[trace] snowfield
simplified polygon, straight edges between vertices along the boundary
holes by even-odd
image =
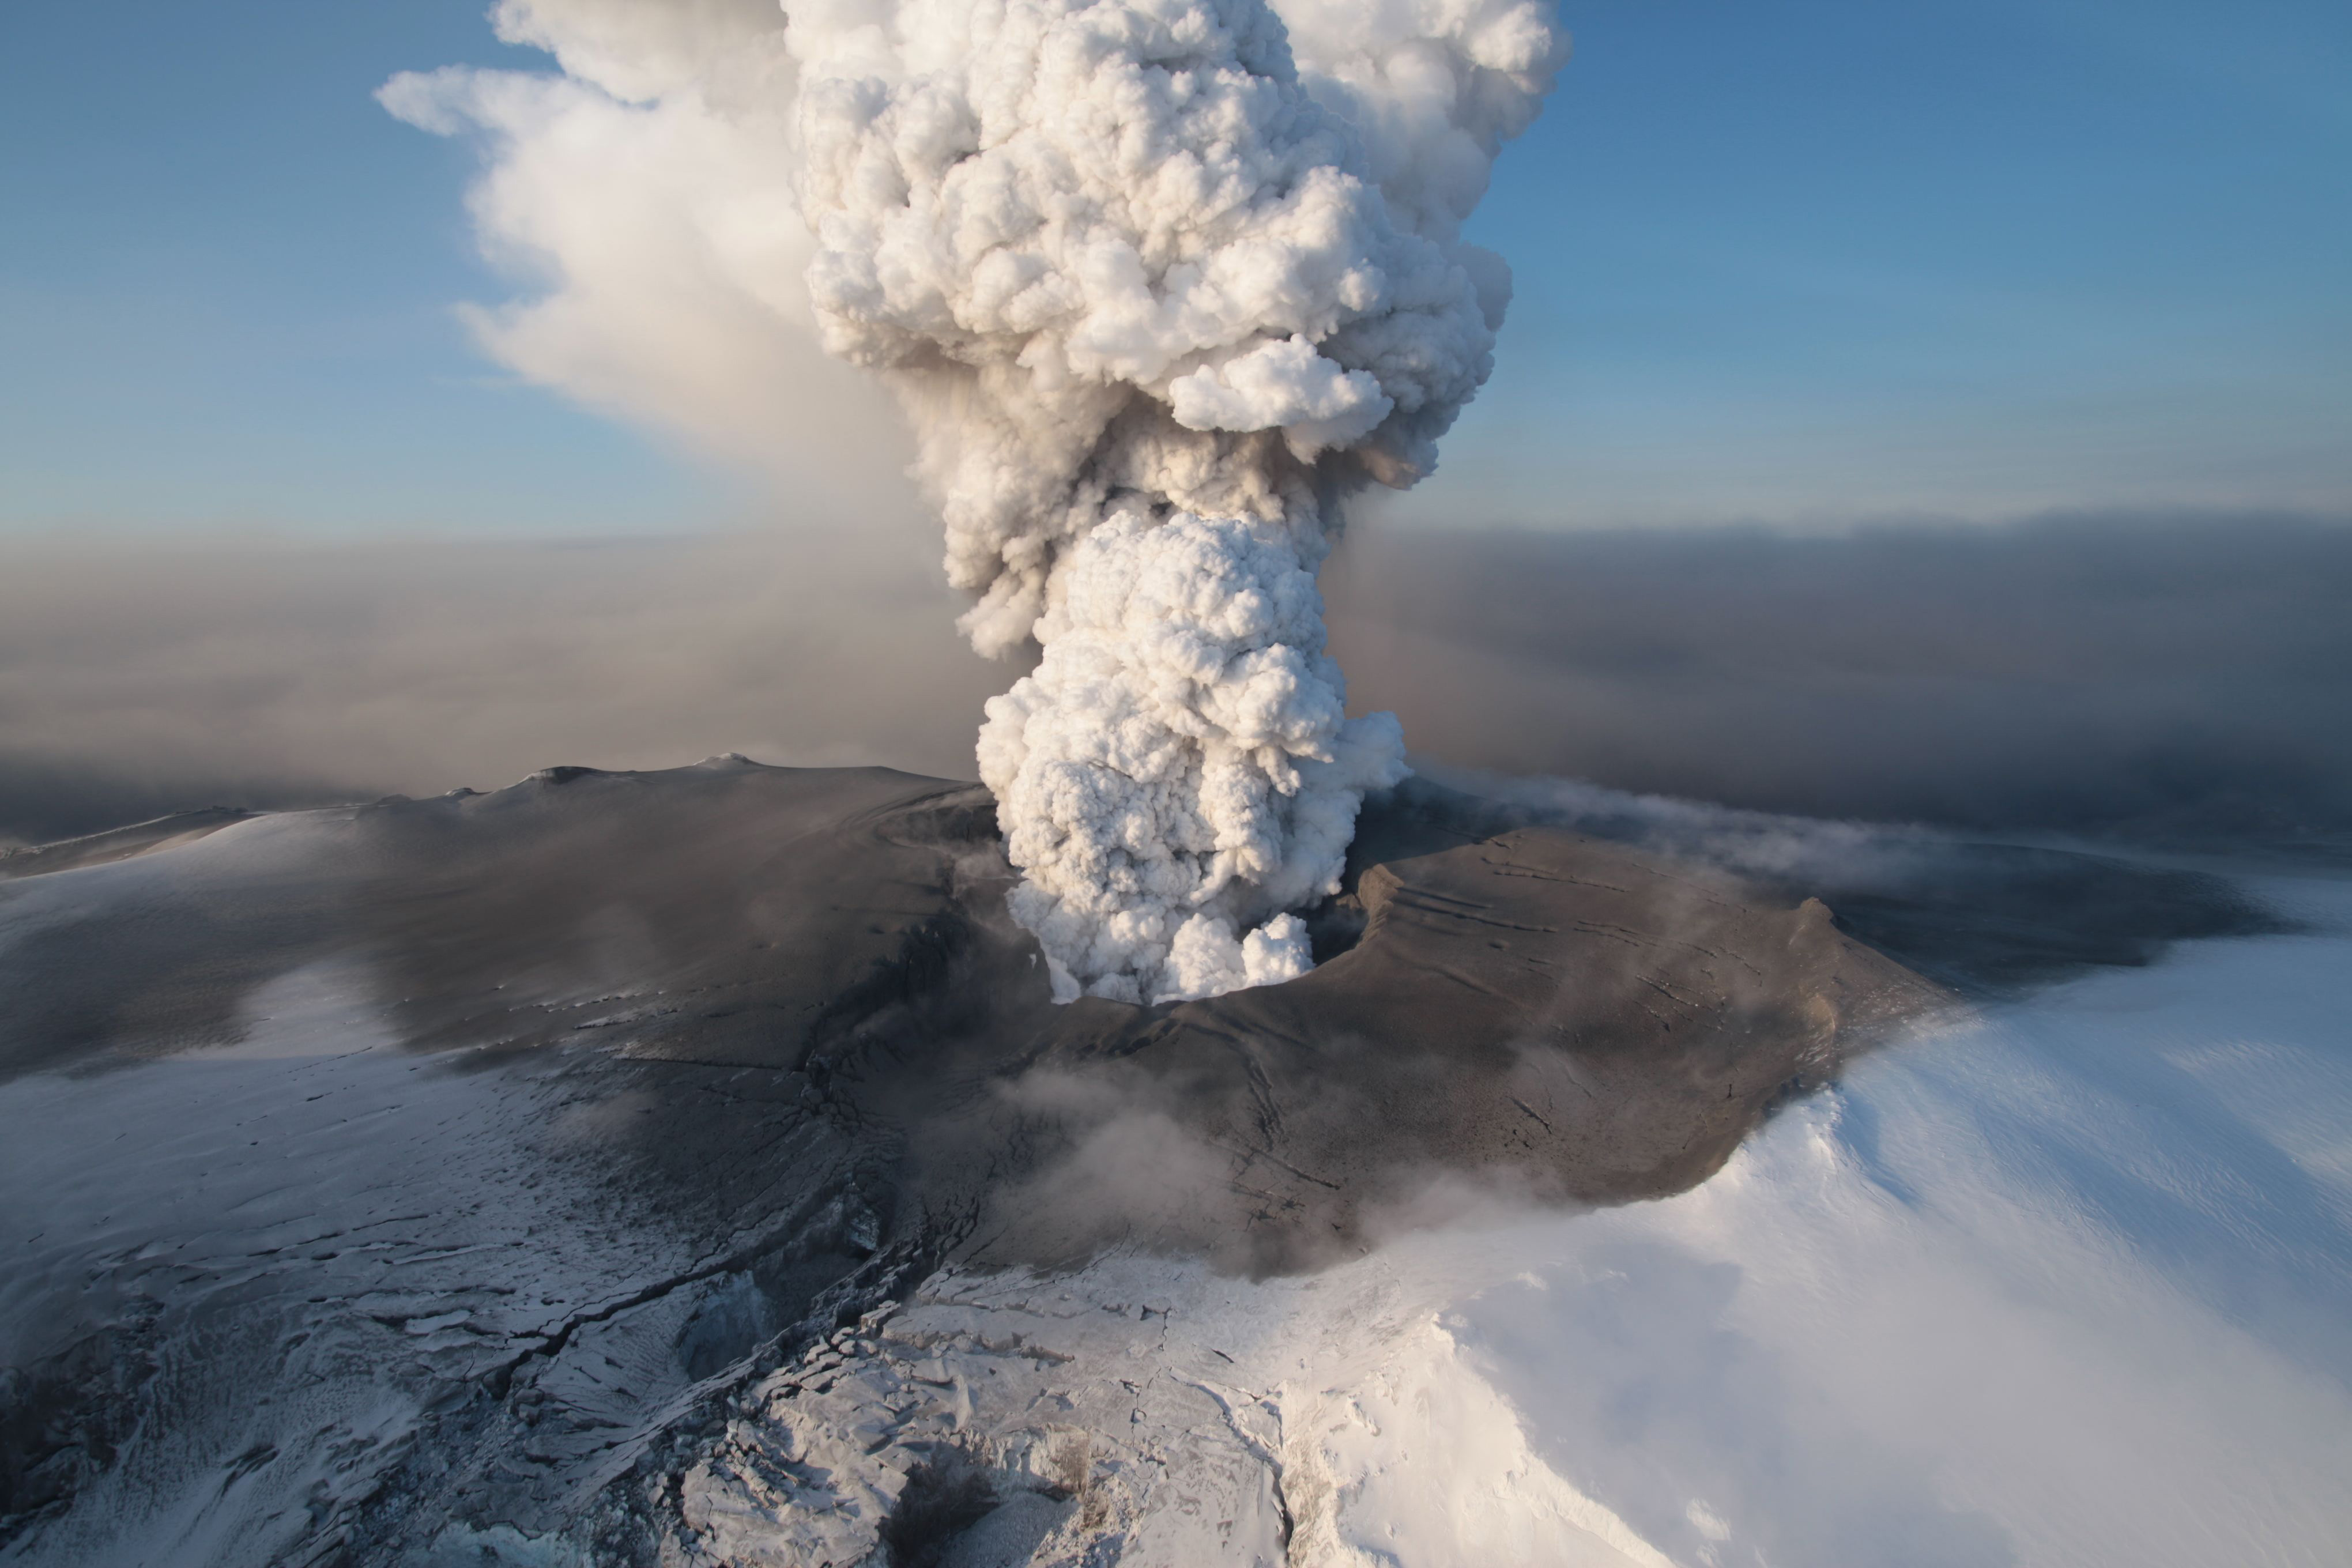
[[[1777,1118],[1716,1177],[1683,1196],[1573,1215],[1465,1215],[1317,1277],[1251,1284],[1139,1258],[1108,1260],[1070,1277],[935,1278],[911,1304],[753,1390],[728,1439],[685,1479],[683,1545],[718,1562],[857,1561],[915,1453],[952,1442],[994,1468],[997,1489],[1045,1500],[993,1517],[944,1563],[1764,1564],[2331,1564],[2352,1534],[2352,886],[2270,879],[2259,890],[2313,933],[2193,943],[2155,968],[2105,972],[1920,1033]]]
[[[599,1042],[663,995],[546,1004],[566,1043],[500,1060],[415,1051],[364,951],[299,964],[259,984],[193,968],[182,1007],[219,1023],[220,1043],[150,1059],[35,1069],[0,1083],[0,1347],[14,1504],[0,1561],[33,1563],[602,1563],[652,1553],[671,1563],[1202,1564],[2116,1565],[2333,1564],[2352,1526],[2352,879],[2269,874],[2238,880],[2294,931],[2184,942],[2147,967],[2105,966],[1936,1016],[1784,1105],[1712,1177],[1675,1196],[1572,1213],[1454,1184],[1369,1217],[1358,1256],[1320,1271],[1254,1279],[1129,1248],[1065,1272],[949,1266],[901,1294],[850,1298],[838,1331],[794,1341],[754,1258],[804,1256],[849,1271],[876,1244],[838,1148],[740,1067],[622,1060]],[[198,846],[19,882],[0,909],[15,955],[110,910],[139,942],[192,930],[202,872],[258,889],[312,864],[327,819],[271,818],[228,827]],[[611,1156],[633,1131],[674,1112],[678,1149],[719,1148],[711,1117],[738,1116],[760,1158],[621,1181]]]

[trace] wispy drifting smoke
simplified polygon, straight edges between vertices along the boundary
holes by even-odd
[[[523,299],[463,311],[483,350],[522,378],[757,472],[794,502],[917,513],[920,506],[902,474],[912,452],[879,388],[820,349],[803,279],[814,240],[796,209],[786,143],[794,74],[776,0],[499,0],[491,16],[500,38],[553,52],[562,74],[455,68],[396,76],[378,95],[392,113],[436,134],[477,136],[487,164],[467,202],[483,253],[528,290]]]
[[[920,476],[946,518],[948,579],[977,599],[961,624],[982,652],[1043,646],[1039,668],[990,708],[978,754],[1024,881],[1013,907],[1045,946],[1059,988],[1139,1001],[1212,993],[1300,973],[1309,962],[1303,926],[1284,912],[1334,889],[1361,795],[1402,777],[1402,737],[1389,715],[1349,721],[1314,583],[1345,495],[1369,482],[1408,485],[1434,467],[1435,443],[1486,376],[1509,286],[1502,261],[1458,237],[1502,142],[1533,120],[1565,50],[1546,0],[1399,0],[1375,6],[1298,0],[812,0],[782,19],[732,4],[617,10],[602,0],[506,0],[496,15],[504,36],[551,48],[569,74],[560,85],[465,72],[395,80],[386,103],[427,128],[485,127],[503,149],[476,203],[492,237],[523,235],[574,279],[573,250],[606,258],[604,223],[652,222],[776,321],[813,323],[826,350],[880,374],[911,418]],[[581,233],[519,216],[555,122],[577,119],[628,162],[683,142],[708,148],[691,200],[616,202]],[[579,341],[570,286],[486,333],[512,363],[609,402],[628,399],[544,345]],[[780,230],[790,216],[814,236],[804,266]]]

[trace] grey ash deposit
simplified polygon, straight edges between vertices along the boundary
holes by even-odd
[[[1315,914],[1318,967],[1288,984],[1146,1009],[1094,998],[1055,1006],[1034,943],[1003,910],[1013,879],[984,791],[886,770],[788,771],[723,759],[663,773],[554,769],[498,794],[162,826],[0,861],[0,1082],[12,1272],[0,1289],[0,1542],[29,1560],[393,1562],[459,1524],[472,1540],[601,1531],[622,1559],[657,1535],[658,1485],[713,1442],[721,1402],[942,1270],[1052,1269],[1114,1251],[1195,1258],[1227,1272],[1293,1273],[1355,1256],[1447,1191],[1591,1204],[1679,1191],[1715,1171],[1759,1120],[1894,1023],[1955,996],[1852,935],[1796,876],[1742,881],[1694,855],[1577,833],[1421,784],[1368,806],[1342,897]],[[1964,987],[1979,937],[1879,884],[1871,930]],[[2248,913],[2168,883],[2170,900],[2105,900],[2122,952]]]

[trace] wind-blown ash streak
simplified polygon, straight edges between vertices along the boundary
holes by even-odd
[[[542,45],[613,98],[650,100],[644,131],[703,135],[732,117],[770,142],[789,93],[797,202],[814,236],[806,297],[773,306],[782,316],[810,310],[826,349],[880,373],[912,417],[922,477],[946,517],[950,581],[978,596],[962,625],[983,652],[1044,645],[1040,668],[991,710],[979,756],[1027,882],[1015,907],[1052,959],[1059,990],[1137,1000],[1205,994],[1304,972],[1305,932],[1283,912],[1330,891],[1361,795],[1402,776],[1402,739],[1391,718],[1348,719],[1313,581],[1346,493],[1369,482],[1407,485],[1434,466],[1434,443],[1486,377],[1509,286],[1505,266],[1458,237],[1500,144],[1533,119],[1565,49],[1543,0],[1268,7],[1262,0],[915,0],[796,5],[779,39],[735,6],[676,12],[662,29],[620,28],[600,5],[503,5],[506,35]],[[391,83],[386,103],[428,129],[483,125],[527,148],[513,90],[449,75]],[[757,163],[755,208],[775,209],[773,162]],[[712,234],[722,255],[741,255],[740,221]]]

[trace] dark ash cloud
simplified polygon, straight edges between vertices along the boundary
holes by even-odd
[[[2001,528],[1913,526],[1819,538],[1728,529],[1561,534],[1359,531],[1326,568],[1334,636],[1358,709],[1395,708],[1417,753],[1464,767],[1563,776],[1769,811],[2003,828],[2286,838],[2352,828],[2352,525],[2307,518],[2061,518]],[[1017,674],[963,647],[926,537],[877,530],[848,534],[604,544],[0,546],[0,838],[37,842],[209,804],[266,806],[499,785],[551,764],[666,767],[731,749],[776,763],[871,763],[967,778],[982,702]]]
[[[2338,835],[2352,824],[2352,526],[2332,521],[2262,516],[2055,518],[2011,526],[1894,527],[1829,538],[1726,529],[1564,534],[1366,532],[1349,540],[1327,574],[1335,643],[1358,704],[1399,710],[1415,752],[1472,768],[1551,774],[1771,811],[1996,828],[2121,831],[2163,837]]]
[[[666,766],[731,750],[793,765],[890,764],[966,776],[982,702],[1017,672],[974,658],[952,630],[957,600],[938,580],[932,541],[876,530],[854,535],[543,543],[32,545],[0,546],[0,841],[40,842],[205,805],[272,806],[502,786],[547,765]]]

